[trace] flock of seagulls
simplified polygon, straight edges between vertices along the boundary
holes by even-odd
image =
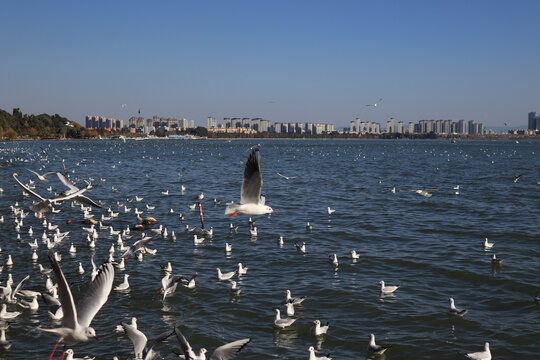
[[[117,243],[110,246],[110,259],[97,267],[92,260],[91,278],[84,297],[75,301],[69,279],[62,271],[60,254],[54,251],[69,234],[60,232],[58,226],[48,221],[42,239],[50,252],[49,258],[50,270],[39,264],[39,271],[51,283],[46,285],[48,293],[44,293],[23,289],[30,276],[25,277],[12,291],[13,280],[8,281],[5,287],[0,287],[0,297],[5,301],[0,312],[0,320],[11,320],[16,318],[22,313],[8,311],[7,304],[18,304],[22,309],[39,310],[38,296],[49,306],[49,315],[61,321],[61,327],[47,328],[38,327],[39,331],[56,336],[57,340],[48,358],[52,359],[59,344],[84,342],[98,337],[91,324],[101,308],[105,306],[112,291],[124,292],[130,289],[129,274],[123,274],[123,281],[114,287],[115,271],[125,269],[129,256],[135,256],[140,260],[157,250],[148,247],[155,238],[173,238],[174,232],[169,236],[166,228],[162,225],[144,228],[140,238],[134,240],[131,246],[124,244],[124,239],[130,239],[129,228],[115,231],[112,226],[97,222],[83,230],[87,233],[89,249],[95,247],[99,231],[107,230],[108,237],[118,237]],[[218,346],[211,354],[205,347],[195,351],[178,327],[170,328],[150,341],[139,328],[134,316],[131,323],[122,323],[119,328],[133,343],[133,356],[138,359],[150,359],[155,355],[154,348],[174,335],[180,347],[179,357],[187,359],[233,359],[253,340],[249,337]],[[83,189],[76,186],[64,172],[39,173],[29,169],[43,184],[54,174],[67,189],[63,193],[48,197],[41,195],[28,184],[21,182],[17,173],[11,175],[18,187],[38,201],[29,207],[40,218],[69,200],[84,210],[84,220],[92,219],[92,208],[102,209],[106,205],[91,199],[85,194],[94,187],[88,181]],[[276,211],[265,204],[261,191],[263,185],[259,150],[255,148],[251,152],[245,165],[239,204],[228,203],[224,214],[230,216],[245,215],[271,215]],[[163,300],[174,293],[179,285],[188,289],[195,289],[198,273],[188,276],[174,275],[172,266],[169,262],[161,268],[165,274],[161,281],[161,287],[156,293],[161,295]],[[277,307],[273,324],[276,329],[286,331],[300,319],[295,316],[295,307],[300,306],[308,297],[292,297],[291,290],[286,290],[284,317]],[[243,288],[232,278],[245,276],[249,268],[240,262],[234,270],[228,269],[224,272],[216,268],[217,280],[229,284],[231,297],[239,296]],[[368,356],[382,356],[389,348],[375,343],[375,335],[371,333],[366,351]],[[329,322],[323,323],[318,319],[313,321],[312,334],[317,337],[326,337],[332,331]],[[213,228],[201,228],[193,237],[194,245],[204,244],[213,234]],[[394,295],[400,286],[386,284],[381,279],[379,293],[381,297]],[[449,298],[448,315],[462,317],[469,311],[457,308],[453,298]],[[484,351],[465,355],[472,359],[492,359],[487,341]],[[307,348],[309,359],[333,359],[329,353],[319,356],[314,346]],[[13,212],[17,225],[21,231],[25,212],[15,206]],[[7,349],[12,345],[6,338],[6,330],[0,325],[0,347]],[[109,221],[120,215],[109,207],[106,218],[102,213],[102,221]],[[330,254],[327,261],[336,268],[340,266],[338,254]],[[38,243],[35,239],[27,245],[33,250],[32,260],[37,260]],[[422,196],[429,197],[438,189],[412,190]],[[256,238],[258,234],[255,222],[249,219],[250,236]],[[75,352],[71,349],[64,349],[61,359],[73,359]],[[306,242],[293,244],[299,253],[306,254]],[[349,252],[351,261],[359,260],[361,256],[355,249]],[[489,251],[495,246],[486,239],[483,244],[484,250]],[[492,264],[499,267],[503,261],[493,254]],[[69,252],[76,255],[79,247],[70,242]],[[78,261],[77,272],[82,275],[86,273],[82,263]],[[15,266],[9,254],[4,265],[10,267]],[[233,249],[231,243],[225,243],[225,253],[231,253]],[[239,227],[230,224],[230,233],[236,233]],[[334,214],[337,210],[327,207],[328,216]],[[186,233],[195,232],[196,228],[186,226]],[[204,199],[204,193],[200,193],[195,200],[199,202]],[[313,227],[308,221],[305,231],[312,231]],[[278,246],[284,246],[283,237],[279,236]],[[146,212],[156,208],[146,203]],[[149,220],[139,217],[141,213],[136,215],[141,223]],[[169,196],[169,190],[160,192],[162,196]],[[134,201],[143,202],[143,197],[136,196]],[[35,230],[30,227],[27,232],[31,237]],[[279,177],[289,180],[295,177],[286,177],[278,173]],[[124,214],[132,210],[123,205]],[[218,206],[220,201],[213,198],[214,206]],[[376,106],[381,100],[368,106]],[[57,285],[52,284],[53,275]],[[48,237],[52,232],[53,241]],[[193,210],[198,208],[195,202]]]

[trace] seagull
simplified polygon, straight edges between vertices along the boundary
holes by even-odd
[[[357,250],[352,250],[350,251],[351,257],[354,261],[355,260],[360,258],[360,255],[355,251]]]
[[[306,296],[300,297],[292,297],[291,295],[291,291],[287,289],[287,290],[283,291],[286,293],[286,302],[290,302],[294,304],[292,305],[298,305],[302,303],[307,297]]]
[[[251,340],[251,338],[246,338],[231,342],[223,345],[216,348],[213,352],[208,358],[210,360],[228,360],[234,358]],[[175,328],[174,331],[175,334],[184,354],[184,358],[187,360],[205,360],[206,358],[207,349],[203,348],[199,349],[199,355],[196,355],[191,346],[187,340],[178,328]]]
[[[375,338],[374,334],[370,334],[370,342],[367,348],[367,352],[373,354],[381,355],[382,354],[387,350],[387,348],[376,344],[375,342]]]
[[[231,285],[231,287],[230,291],[231,295],[236,296],[240,294],[242,290],[241,288],[237,286],[237,282],[235,281],[230,281]]]
[[[291,318],[281,319],[280,315],[280,311],[279,309],[275,309],[276,313],[275,317],[274,324],[276,327],[283,329],[288,326],[292,325],[297,319],[298,318]]]
[[[67,349],[64,353],[63,357],[65,354],[64,360],[91,360],[95,359],[95,357],[89,358],[91,357],[86,356],[83,358],[74,358],[74,351],[71,349]]]
[[[57,172],[48,172],[42,175],[30,169],[25,169],[28,170],[30,172],[31,172],[37,176],[39,180],[43,183],[47,181],[46,178],[47,176],[55,174]]]
[[[520,174],[516,176],[515,177],[513,181],[516,183],[518,182],[523,175],[524,174]]]
[[[245,275],[247,273],[248,269],[248,267],[243,267],[242,263],[238,263],[238,273],[239,277],[241,275]]]
[[[330,353],[329,353],[325,356],[320,357],[315,355],[315,350],[313,346],[310,346],[307,351],[310,353],[309,356],[308,360],[331,360]]]
[[[365,105],[367,106],[371,106],[376,107],[381,103],[383,99],[381,97],[376,103],[370,104]]]
[[[278,172],[277,173],[278,175],[286,180],[291,180],[296,178],[296,176],[292,177],[290,177],[283,175]]]
[[[503,260],[502,258],[498,258],[497,259],[496,254],[493,254],[492,260],[491,261],[492,265],[496,266],[500,266],[502,264]]]
[[[469,311],[465,309],[463,310],[461,310],[455,307],[454,300],[453,298],[449,298],[450,305],[449,314],[454,315],[461,316],[463,316]]]
[[[326,325],[321,326],[321,324],[320,320],[316,320],[312,322],[315,324],[314,333],[314,335],[317,336],[328,333],[327,332],[329,327],[329,322],[326,323]]]
[[[228,280],[232,278],[236,273],[236,269],[235,271],[228,272],[223,274],[220,269],[221,268],[216,268],[217,272],[218,280],[222,281],[224,280]]]
[[[334,213],[335,211],[335,209],[331,209],[330,207],[327,207],[327,211],[328,215],[330,215]]]
[[[119,291],[121,291],[129,289],[130,286],[128,282],[129,274],[125,274],[123,283],[122,283],[114,288],[114,290]]]
[[[235,216],[239,214],[254,215],[260,215],[274,213],[275,211],[270,207],[265,205],[265,198],[261,194],[261,190],[263,183],[260,165],[260,157],[258,149],[254,149],[251,153],[245,165],[244,173],[244,177],[241,189],[241,195],[240,204],[233,203],[226,206],[225,215],[231,216]]]
[[[466,354],[467,357],[471,359],[478,360],[491,360],[491,355],[488,342],[485,342],[484,349],[484,351],[480,352],[470,353]]]
[[[232,245],[230,243],[226,243],[225,246],[225,251],[226,253],[230,253],[232,250]]]
[[[431,193],[439,189],[421,189],[419,190],[410,190],[410,192],[412,192],[416,193],[425,197],[430,197],[434,194]]]
[[[339,264],[338,259],[336,254],[332,254],[334,255],[329,255],[329,262],[333,264],[336,268]]]
[[[4,349],[5,350],[9,349],[11,346],[12,345],[11,342],[7,341],[4,328],[1,328],[0,331],[0,347]]]
[[[488,250],[492,248],[494,245],[494,243],[490,243],[489,244],[488,239],[486,236],[484,243],[484,250]]]
[[[297,251],[304,253],[306,253],[306,247],[305,242],[301,242],[303,243],[300,245],[296,243],[294,243],[295,247],[296,247]]]
[[[72,342],[79,342],[86,341],[91,337],[97,338],[95,331],[90,324],[97,313],[105,303],[112,289],[114,277],[114,269],[111,263],[105,263],[100,266],[96,277],[89,287],[86,295],[76,308],[71,291],[58,262],[49,256],[50,262],[55,274],[59,290],[59,296],[64,315],[62,319],[62,327],[51,329],[38,328],[38,330],[54,334],[58,339],[48,359],[51,360],[58,345],[61,341]]]
[[[149,342],[146,336],[139,330],[135,327],[131,325],[126,323],[121,323],[126,333],[132,342],[134,347],[135,358],[145,360],[151,359],[153,356],[153,352],[152,348],[164,340],[171,336],[175,332],[170,330],[163,333],[153,340]]]
[[[82,195],[88,188],[79,189],[75,188],[77,190],[65,194],[55,198],[45,198],[30,189],[25,185],[18,180],[18,174],[14,173],[12,176],[18,184],[20,186],[28,193],[40,200],[40,201],[31,205],[30,209],[36,213],[41,213],[45,211],[50,205],[57,204],[69,199],[73,199],[79,201],[84,198],[90,201],[98,207],[102,208],[100,205],[96,204],[88,198]],[[58,177],[63,176],[61,173],[57,173]]]
[[[17,311],[13,312],[8,312],[7,309],[7,305],[4,303],[1,308],[0,313],[0,319],[3,320],[8,320],[13,319],[20,315],[22,313]]]
[[[380,290],[381,294],[385,295],[390,294],[396,291],[399,287],[400,286],[385,286],[385,282],[384,281],[380,281],[379,284],[381,285]]]
[[[287,316],[294,316],[295,312],[294,308],[294,304],[290,302],[288,302],[283,305],[286,307],[286,312]]]
[[[312,226],[309,221],[306,223],[306,231],[310,231],[312,230]]]

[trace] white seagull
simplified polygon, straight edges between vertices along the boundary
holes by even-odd
[[[367,348],[367,352],[370,353],[380,355],[384,353],[387,349],[387,348],[380,345],[377,345],[375,342],[375,338],[374,334],[370,334],[370,340],[369,344]]]
[[[490,250],[494,245],[493,241],[492,243],[490,243],[488,242],[488,238],[486,237],[484,241],[484,250]]]
[[[62,327],[51,329],[38,328],[38,330],[54,334],[58,339],[50,356],[49,360],[53,357],[55,351],[58,345],[61,341],[72,342],[79,342],[86,341],[91,337],[97,338],[95,331],[90,324],[97,313],[107,300],[112,288],[114,277],[114,269],[111,263],[105,263],[100,266],[98,273],[94,280],[90,285],[84,298],[76,308],[70,288],[59,265],[55,259],[49,256],[50,261],[58,284],[60,302],[63,310]]]
[[[453,298],[449,298],[450,305],[449,314],[454,315],[461,316],[463,316],[469,311],[465,309],[461,310],[455,307],[454,300]]]
[[[213,352],[208,358],[210,360],[228,360],[233,358],[251,341],[250,337],[232,342],[223,345],[216,348]],[[187,340],[178,328],[175,328],[174,332],[181,347],[184,355],[179,355],[187,360],[204,360],[207,358],[205,354],[209,351],[203,347],[199,351],[199,355],[196,354]]]
[[[385,286],[385,282],[383,281],[381,281],[379,282],[380,286],[380,290],[381,294],[385,295],[390,294],[396,291],[399,287],[400,286]]]
[[[381,103],[383,99],[381,97],[376,103],[370,104],[365,105],[367,106],[371,106],[376,107]]]
[[[254,149],[251,153],[245,165],[244,173],[244,177],[241,189],[241,195],[240,204],[233,203],[226,206],[225,215],[234,216],[239,214],[254,215],[261,215],[276,212],[270,207],[265,205],[265,198],[261,194],[261,190],[263,183],[260,165],[260,157],[258,149]]]
[[[292,297],[291,295],[291,291],[287,289],[287,290],[283,291],[286,293],[286,302],[290,302],[294,304],[292,305],[298,305],[302,303],[307,297],[306,296],[300,297]]]
[[[280,315],[280,311],[279,309],[275,309],[276,313],[274,323],[275,326],[279,328],[283,329],[288,326],[292,325],[297,319],[298,318],[289,318],[281,319]]]
[[[478,360],[491,360],[491,355],[490,351],[489,344],[488,342],[485,342],[484,349],[484,351],[480,352],[470,353],[466,354],[467,357],[471,359]]]
[[[326,356],[322,356],[320,357],[315,355],[315,350],[313,346],[310,346],[307,351],[310,353],[309,356],[308,360],[331,360],[330,354],[329,352]]]
[[[326,325],[321,326],[321,324],[320,320],[316,320],[312,322],[315,324],[314,333],[314,335],[317,336],[328,333],[327,332],[329,327],[329,322],[326,323]]]
[[[42,175],[30,169],[25,169],[28,170],[30,172],[31,172],[37,176],[39,180],[43,183],[47,181],[46,178],[47,176],[55,174],[57,172],[48,172]]]
[[[148,341],[147,337],[135,326],[125,323],[121,323],[126,333],[132,342],[134,347],[135,358],[145,360],[151,359],[153,356],[153,352],[152,348],[159,343],[166,339],[174,333],[170,330],[158,335],[158,337],[151,341]]]
[[[130,285],[129,284],[128,279],[130,275],[129,274],[125,274],[123,283],[120,284],[114,288],[114,290],[119,291],[123,291],[129,289]]]
[[[222,281],[224,280],[228,280],[232,278],[236,273],[236,269],[235,271],[228,272],[223,274],[220,269],[221,268],[216,268],[217,272],[218,280]]]

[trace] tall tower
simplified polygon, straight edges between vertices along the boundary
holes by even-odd
[[[537,130],[537,126],[536,113],[534,112],[529,112],[528,117],[528,129],[531,130]]]

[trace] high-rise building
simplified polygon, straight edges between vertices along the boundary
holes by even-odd
[[[213,117],[208,117],[207,120],[207,127],[208,129],[212,129],[217,128],[217,122],[215,118]]]
[[[468,123],[468,134],[471,135],[475,135],[476,133],[476,129],[475,125],[474,120],[469,120]]]

